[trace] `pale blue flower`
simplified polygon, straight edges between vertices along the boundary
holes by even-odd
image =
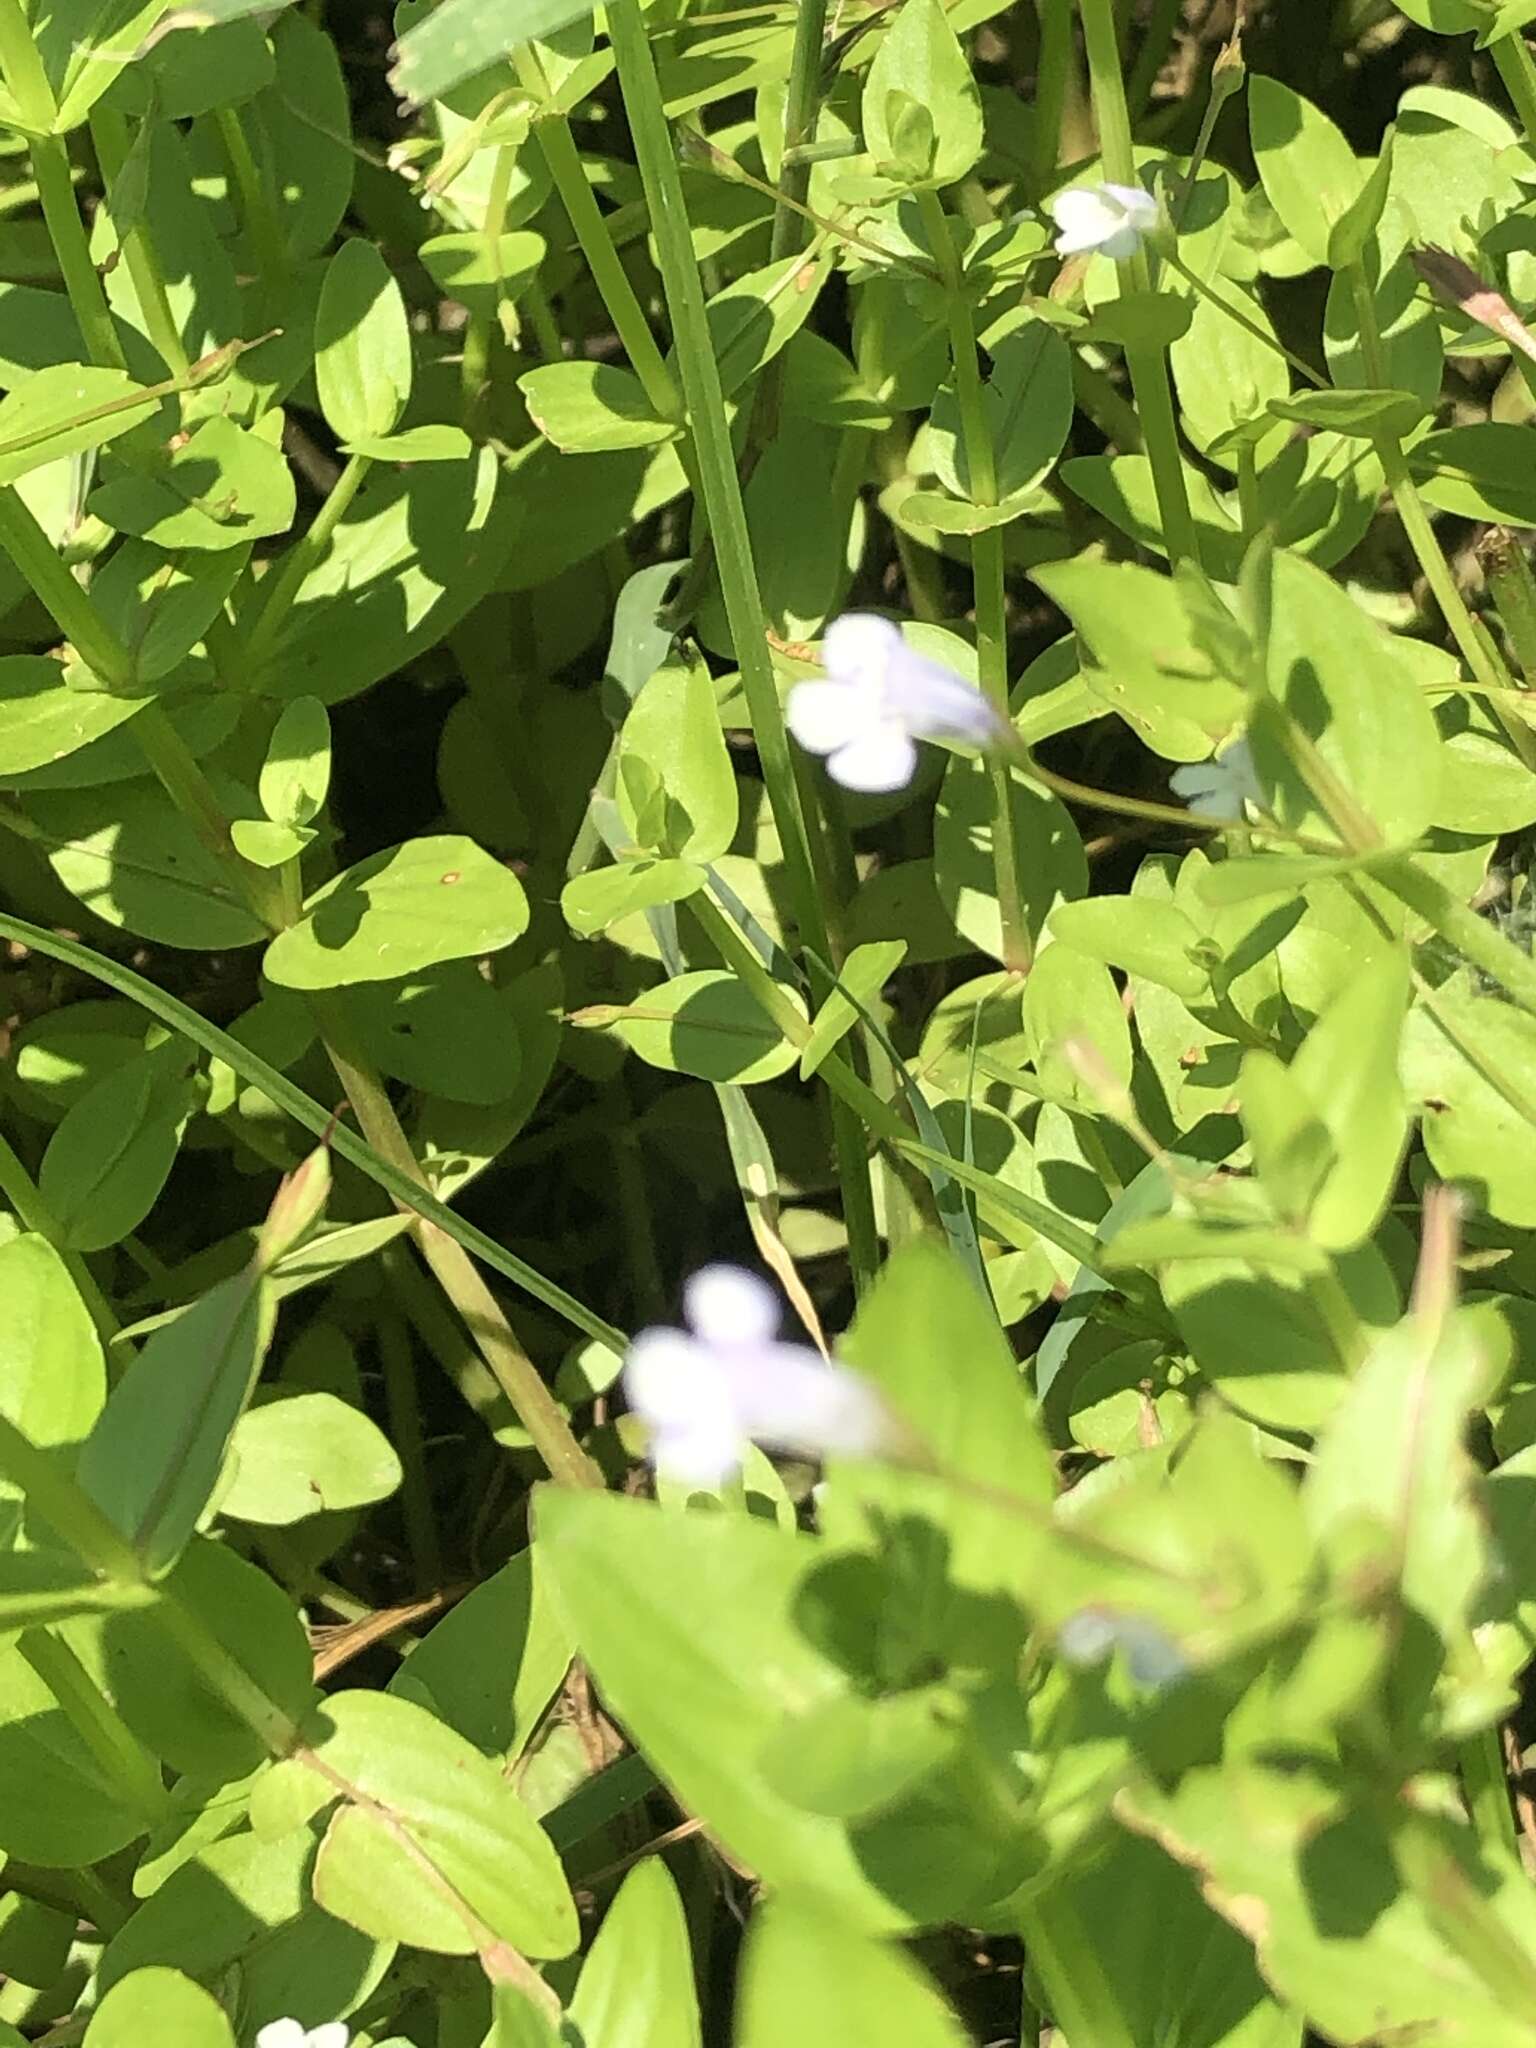
[[[1169,785],[1195,815],[1233,822],[1242,820],[1246,804],[1262,805],[1263,793],[1247,741],[1239,739],[1209,761],[1185,766],[1172,773]]]
[[[348,2048],[350,2033],[345,2021],[329,2021],[307,2030],[297,2019],[281,2018],[260,2027],[255,2038],[255,2048]]]
[[[807,1457],[877,1455],[896,1441],[891,1419],[874,1386],[807,1347],[779,1340],[780,1306],[770,1286],[744,1269],[721,1264],[696,1272],[683,1291],[686,1328],[656,1327],[641,1331],[630,1346],[624,1365],[624,1388],[631,1408],[651,1427],[650,1458],[660,1475],[694,1486],[716,1486],[738,1472],[746,1446],[755,1442]]]
[[[844,788],[860,793],[890,793],[904,788],[915,771],[918,739],[948,739],[985,747],[1003,734],[1002,720],[980,691],[949,669],[907,647],[898,626],[877,614],[849,613],[832,622],[823,638],[822,659],[828,680],[797,683],[786,701],[786,718],[790,731],[805,750],[826,757],[829,775]]]
[[[1097,253],[1121,262],[1137,254],[1144,236],[1156,226],[1159,217],[1157,199],[1140,187],[1106,182],[1090,187],[1071,187],[1056,194],[1046,202],[1059,231],[1054,247],[1059,255]]]
[[[1087,1606],[1069,1617],[1057,1633],[1057,1650],[1066,1663],[1085,1668],[1104,1662],[1117,1648],[1124,1656],[1127,1670],[1137,1683],[1157,1691],[1188,1674],[1190,1666],[1180,1647],[1155,1623],[1137,1616],[1120,1614],[1106,1608]]]

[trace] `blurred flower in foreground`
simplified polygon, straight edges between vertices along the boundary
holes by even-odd
[[[327,2022],[307,2030],[294,2018],[281,2018],[263,2026],[256,2035],[255,2048],[348,2048],[350,2036],[348,2026],[342,2021]]]
[[[629,1406],[651,1427],[650,1460],[662,1476],[698,1486],[717,1485],[738,1471],[746,1445],[756,1442],[808,1457],[876,1455],[899,1446],[902,1434],[873,1386],[804,1346],[779,1341],[780,1307],[770,1286],[746,1270],[723,1264],[706,1267],[693,1276],[684,1289],[685,1330],[658,1326],[642,1331],[630,1345],[623,1370]]]
[[[1158,222],[1158,204],[1155,198],[1141,187],[1106,183],[1094,186],[1069,188],[1052,196],[1046,204],[1059,230],[1055,245],[1058,255],[1067,256],[1093,252],[1123,262],[1136,254],[1143,238]]]
[[[915,770],[917,739],[952,739],[983,747],[1001,736],[1002,722],[985,697],[956,673],[908,648],[897,625],[876,614],[849,613],[832,622],[822,641],[822,660],[828,680],[798,683],[785,704],[788,727],[805,750],[826,757],[829,775],[845,788],[862,793],[890,793],[905,787]]]
[[[1239,739],[1210,761],[1179,768],[1170,778],[1171,789],[1184,799],[1190,812],[1219,820],[1241,821],[1246,803],[1262,805],[1263,796],[1247,741]]]
[[[1084,1668],[1104,1662],[1117,1648],[1124,1656],[1126,1668],[1137,1683],[1156,1691],[1185,1676],[1191,1667],[1177,1644],[1156,1624],[1139,1617],[1118,1614],[1104,1608],[1086,1607],[1069,1617],[1058,1632],[1057,1649],[1065,1662]]]

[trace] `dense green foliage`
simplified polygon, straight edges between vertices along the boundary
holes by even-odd
[[[1536,1601],[1536,1001],[1529,846],[1536,815],[1536,170],[1536,0],[1272,0],[1234,11],[1166,0],[608,0],[401,0],[394,17],[319,0],[0,0],[0,934],[9,942],[0,1097],[0,2048],[891,2048],[1534,2047],[1536,1816],[1521,1786]]]

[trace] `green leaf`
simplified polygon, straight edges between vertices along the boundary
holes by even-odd
[[[70,688],[65,682],[59,662],[32,654],[0,657],[0,776],[20,776],[65,759],[134,716],[148,699],[121,698]]]
[[[120,1242],[138,1228],[157,1200],[175,1162],[182,1135],[194,1105],[195,1058],[185,1045],[174,1041],[111,1070],[72,1105],[52,1135],[41,1164],[38,1187],[59,1225],[65,1247],[92,1252]]]
[[[622,919],[649,908],[685,900],[705,885],[708,871],[694,862],[674,859],[647,859],[624,860],[610,867],[593,869],[568,881],[561,893],[561,909],[572,931],[582,938],[594,937]]]
[[[401,1462],[378,1426],[355,1408],[324,1391],[278,1398],[242,1414],[230,1440],[235,1473],[219,1499],[219,1513],[234,1520],[286,1528],[312,1515],[361,1507],[389,1497],[401,1483]]]
[[[261,1784],[252,1813],[259,1830],[320,1812],[340,1798],[315,1857],[314,1897],[328,1912],[379,1939],[405,1941],[436,1954],[469,1954],[497,1939],[538,1958],[568,1954],[579,1938],[576,1913],[555,1849],[499,1767],[426,1711],[403,1699],[379,1692],[349,1691],[329,1695],[317,1715],[306,1751],[277,1765]]]
[[[771,1079],[793,1067],[797,1053],[741,982],[722,970],[701,970],[674,977],[649,990],[625,1008],[589,1017],[588,1021],[608,1025],[647,1064],[719,1083],[732,1082],[745,1086]]]
[[[145,1832],[149,1820],[119,1782],[118,1774],[78,1732],[42,1679],[35,1673],[16,1642],[0,1643],[0,1854],[56,1868],[90,1864],[114,1854]]]
[[[1036,320],[1002,340],[993,353],[991,372],[981,390],[995,457],[997,495],[1004,500],[1035,488],[1048,474],[1065,445],[1074,412],[1070,348],[1064,339],[1045,322]],[[929,448],[939,479],[959,497],[973,497],[958,403],[952,382],[943,385],[933,403]]]
[[[799,2048],[813,2040],[834,2040],[843,2048],[960,2048],[969,2037],[927,1976],[906,1953],[841,1923],[812,1900],[789,1894],[759,1906],[752,1923],[742,1967],[737,2036],[741,2048]]]
[[[940,900],[957,927],[974,946],[1000,960],[1003,956],[1000,914],[996,902],[992,840],[993,798],[990,771],[984,761],[955,757],[946,770],[935,817],[934,873]],[[1087,875],[1081,840],[1068,813],[1055,797],[1014,778],[1009,789],[1019,873],[1024,884],[1024,923],[1037,938],[1056,903],[1086,893]]]
[[[727,851],[736,832],[739,812],[736,783],[715,704],[714,685],[704,662],[698,658],[665,664],[644,684],[627,714],[618,742],[619,812],[637,844],[663,855],[707,864]]]
[[[1527,427],[1492,420],[1469,426],[1449,428],[1425,435],[1410,452],[1410,469],[1426,500],[1440,510],[1476,520],[1536,527],[1536,480],[1530,467],[1530,437]]]
[[[516,45],[534,38],[546,38],[592,12],[591,0],[509,0],[444,0],[396,45],[396,62],[389,79],[398,96],[415,105],[444,97],[457,86],[509,53]]]
[[[940,1490],[892,1471],[868,1482],[894,1515],[909,1503],[943,1533],[942,1553],[936,1552],[922,1591],[941,1608],[956,1586],[987,1591],[1012,1589],[1007,1513],[984,1496],[997,1488],[1021,1501],[1045,1505],[1055,1495],[1054,1469],[1033,1401],[989,1302],[955,1256],[933,1239],[917,1239],[892,1255],[861,1305],[845,1344],[846,1356],[879,1384],[895,1411],[915,1430],[941,1474],[954,1483]],[[941,1354],[952,1362],[944,1373],[933,1372],[933,1359]]]
[[[39,829],[53,872],[67,890],[106,923],[173,946],[213,949],[246,945],[268,935],[236,889],[227,871],[155,783],[140,780],[124,785],[28,793],[23,806]]]
[[[1057,1098],[1089,1111],[1102,1109],[1096,1079],[1110,1089],[1128,1090],[1133,1059],[1129,1027],[1121,1000],[1107,968],[1069,947],[1048,947],[1038,957],[1025,985],[1023,1015],[1034,1064],[1043,1086]],[[1086,1075],[1067,1049],[1075,1042],[1093,1060],[1094,1072]]]
[[[1269,412],[1276,417],[1369,440],[1381,434],[1401,439],[1433,411],[1434,407],[1412,391],[1391,389],[1349,389],[1345,390],[1301,392],[1290,398],[1270,400]]]
[[[365,436],[342,443],[342,453],[349,455],[363,455],[378,462],[408,464],[427,462],[461,462],[472,454],[472,443],[462,429],[442,423],[417,426],[384,436]]]
[[[0,1552],[0,1636],[104,1609],[117,1609],[118,1618],[134,1597],[81,1564],[71,1553],[34,1549]],[[0,1929],[3,1929],[3,1902],[0,1902]]]
[[[341,245],[327,267],[316,314],[314,372],[322,413],[338,440],[344,442],[392,433],[410,397],[412,381],[412,340],[401,290],[379,250],[370,242],[352,238]]]
[[[94,604],[132,654],[135,679],[142,687],[169,675],[197,645],[219,614],[246,562],[237,548],[174,557],[144,541],[125,540],[91,579],[91,597]]]
[[[485,447],[463,463],[437,461],[395,469],[374,467],[300,588],[275,644],[250,679],[250,687],[280,700],[308,693],[331,705],[347,700],[440,642],[504,569],[516,530],[538,514],[526,507],[518,481],[504,478],[495,453]]]
[[[671,438],[677,431],[675,424],[656,415],[637,376],[614,365],[572,361],[544,365],[524,373],[517,379],[532,421],[553,445],[568,454],[648,446]]]
[[[799,254],[749,272],[733,280],[708,301],[705,312],[724,397],[729,398],[799,333],[816,305],[820,289],[831,269],[828,255]]]
[[[1201,934],[1175,904],[1147,898],[1103,896],[1058,906],[1049,919],[1050,932],[1065,945],[1085,955],[1156,982],[1189,1001],[1201,997],[1209,987],[1210,970],[1200,957]]]
[[[220,415],[201,421],[184,444],[171,449],[154,471],[122,476],[98,486],[89,499],[90,510],[109,525],[168,549],[225,550],[290,530],[296,509],[295,484],[280,446]]]
[[[1288,395],[1291,377],[1282,356],[1228,315],[1219,304],[1200,299],[1186,333],[1172,344],[1170,361],[1184,423],[1192,442],[1228,470],[1237,468],[1236,450],[1216,446],[1264,419],[1270,401]],[[1252,325],[1273,336],[1268,314],[1259,299],[1225,282],[1220,288]]]
[[[100,1344],[94,1326],[58,1251],[40,1236],[26,1233],[0,1245],[0,1295],[7,1307],[0,1325],[0,1412],[35,1445],[44,1448],[75,1446],[87,1435],[105,1400],[106,1384]],[[0,1480],[0,1499],[12,1495],[10,1485]]]
[[[1029,1953],[1051,2013],[1072,2040],[1119,2044],[1164,2041],[1194,2048],[1301,2048],[1304,2026],[1300,2013],[1287,2013],[1268,1997],[1247,1941],[1203,1901],[1192,1877],[1155,1846],[1115,1830],[1106,1850],[1088,1870],[1065,1873],[1030,1899],[1021,1914]],[[1117,1932],[1112,1953],[1101,1940],[1101,1930],[1112,1922]]]
[[[139,2048],[151,2038],[164,2048],[234,2048],[234,2035],[222,2008],[208,1991],[174,1969],[151,1965],[119,1980],[96,2007],[85,2032],[86,2048]]]
[[[216,1785],[241,1777],[264,1761],[267,1746],[211,1685],[202,1669],[163,1622],[163,1607],[155,1605],[71,1622],[63,1630],[66,1640],[125,1726],[153,1754],[166,1760],[177,1771]],[[177,1601],[246,1673],[267,1697],[298,1722],[317,1699],[309,1639],[292,1599],[259,1567],[218,1541],[195,1538],[166,1582],[167,1595]]]
[[[311,1903],[309,1875],[314,1852],[314,1838],[300,1828],[281,1840],[264,1840],[246,1831],[196,1846],[189,1860],[169,1873],[114,1934],[100,1962],[100,1987],[104,1993],[132,1970],[152,1963],[168,1963],[211,1988],[225,1989],[232,1973],[239,1978],[242,2022],[255,2028],[298,2010],[314,2020],[353,2011],[383,1975],[391,1954]]]
[[[870,1006],[907,954],[906,941],[894,940],[856,945],[839,968],[838,985],[828,994],[815,1018],[810,1036],[800,1054],[798,1071],[802,1080],[812,1076],[858,1020],[862,1010]]]
[[[1449,2048],[1460,2037],[1486,2048],[1521,2048],[1527,2022],[1510,2011],[1436,1927],[1427,1906],[1402,1881],[1390,1831],[1392,1810],[1353,1799],[1328,1763],[1287,1758],[1282,1761],[1238,1759],[1189,1771],[1167,1795],[1141,1783],[1120,1798],[1126,1820],[1149,1833],[1195,1872],[1211,1902],[1253,1942],[1262,1977],[1324,2036],[1344,2041],[1415,2039],[1427,2048]],[[1527,1955],[1536,1944],[1536,1918],[1528,1883],[1513,1855],[1470,1840],[1466,1828],[1443,1823],[1451,1874],[1476,1887]],[[1410,1819],[1398,1825],[1430,1827],[1428,1820]]]
[[[1250,136],[1265,193],[1291,237],[1316,265],[1330,264],[1332,239],[1366,192],[1367,174],[1337,126],[1316,106],[1273,77],[1254,73],[1248,80]],[[1348,226],[1342,227],[1341,243],[1349,238]]]
[[[662,1778],[769,1886],[808,1885],[866,1927],[897,1929],[906,1918],[866,1875],[842,1825],[797,1808],[772,1787],[758,1763],[761,1751],[786,1718],[847,1692],[847,1676],[805,1635],[796,1618],[804,1578],[823,1552],[816,1540],[736,1516],[683,1514],[611,1495],[560,1493],[546,1487],[538,1496],[538,1542],[555,1597],[607,1701]]]
[[[320,812],[327,796],[331,772],[331,725],[324,705],[316,698],[298,697],[285,706],[274,726],[258,781],[258,794],[268,820],[292,826],[309,825]]]
[[[939,187],[959,182],[972,169],[982,151],[983,129],[980,95],[969,65],[940,0],[906,0],[883,37],[864,84],[861,110],[865,146],[881,171],[906,186]]]
[[[28,1986],[52,1985],[63,1974],[78,1926],[74,1916],[65,1910],[12,1892],[0,1900],[0,1971]]]
[[[627,1876],[610,1906],[584,1962],[567,2017],[585,2048],[699,2048],[702,2038],[688,1927],[675,1883],[661,1857],[649,1857]]]
[[[1399,1075],[1399,1048],[1409,993],[1407,960],[1398,952],[1381,953],[1363,959],[1339,996],[1322,1013],[1291,1064],[1290,1076],[1328,1135],[1335,1158],[1307,1218],[1308,1233],[1314,1241],[1332,1250],[1348,1250],[1373,1232],[1394,1191],[1408,1137],[1408,1106]]]
[[[79,1482],[139,1552],[147,1572],[158,1575],[168,1570],[186,1546],[214,1490],[234,1427],[247,1401],[270,1340],[273,1316],[265,1282],[249,1268],[215,1287],[178,1320],[157,1330],[117,1383],[82,1450],[78,1467]],[[176,1388],[175,1402],[167,1400],[167,1388]]]
[[[436,236],[421,245],[417,253],[440,291],[462,304],[475,317],[494,318],[501,303],[514,301],[534,278],[547,251],[543,237],[529,230],[512,230],[502,233],[492,246],[481,233],[457,232]]]
[[[1536,1188],[1525,1164],[1536,1105],[1536,1020],[1495,996],[1475,994],[1457,979],[1414,1005],[1404,1037],[1404,1083],[1421,1114],[1424,1146],[1437,1176],[1464,1187],[1473,1201],[1504,1221],[1527,1229],[1536,1224]]]
[[[1283,553],[1274,556],[1267,669],[1270,689],[1310,741],[1342,788],[1393,844],[1410,842],[1429,825],[1439,804],[1440,756],[1438,733],[1424,691],[1390,635],[1369,618],[1342,587],[1310,563]],[[1325,837],[1333,832],[1326,813],[1266,725],[1256,725],[1249,739],[1259,779],[1275,815],[1287,826]]]
[[[237,853],[245,860],[258,867],[272,869],[298,858],[316,835],[307,829],[278,824],[266,819],[236,819],[231,822],[230,839]]]
[[[1098,696],[1126,719],[1150,745],[1170,759],[1205,759],[1212,741],[1225,736],[1243,716],[1246,698],[1239,684],[1220,672],[1200,639],[1180,586],[1172,579],[1135,564],[1113,564],[1081,557],[1036,570],[1036,581],[1071,618],[1083,646],[1085,674]]]
[[[387,1690],[426,1709],[488,1755],[511,1761],[520,1756],[559,1686],[575,1652],[571,1637],[551,1598],[538,1545],[518,1553],[436,1623],[395,1672]]]
[[[266,950],[263,971],[276,986],[324,990],[357,982],[392,980],[438,963],[497,950],[514,942],[528,925],[528,903],[518,879],[467,838],[450,836],[425,836],[370,857],[324,886],[311,900],[301,921],[277,936]]]
[[[472,961],[445,961],[397,983],[355,983],[342,993],[341,1003],[367,1054],[385,1074],[448,1102],[488,1105],[505,1102],[516,1093],[523,1066],[518,1027],[518,1004],[515,988],[494,986]]]
[[[36,468],[66,456],[105,445],[143,422],[163,402],[120,369],[62,362],[35,371],[0,400],[0,485],[9,485]]]

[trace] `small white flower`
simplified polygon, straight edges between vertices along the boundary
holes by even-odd
[[[651,1427],[651,1461],[662,1476],[695,1486],[716,1486],[739,1470],[746,1445],[757,1441],[804,1456],[873,1455],[896,1444],[896,1426],[874,1388],[857,1376],[827,1362],[808,1347],[778,1340],[780,1309],[771,1289],[752,1273],[727,1265],[712,1265],[695,1274],[684,1289],[685,1330],[659,1326],[642,1331],[629,1347],[623,1373],[630,1407]]]
[[[890,793],[905,787],[916,768],[916,739],[954,739],[982,747],[1001,735],[1001,721],[986,697],[954,672],[908,648],[897,625],[877,614],[849,613],[831,623],[822,641],[822,660],[828,680],[801,682],[791,690],[785,707],[788,727],[805,750],[827,757],[828,773],[842,786],[858,793]]]
[[[1057,252],[1064,256],[1095,251],[1120,262],[1135,255],[1143,237],[1158,224],[1158,201],[1141,187],[1106,183],[1095,186],[1070,188],[1054,195],[1047,204],[1059,230],[1055,245]]]
[[[265,2025],[258,2030],[255,2040],[255,2048],[348,2048],[351,2033],[343,2021],[331,2021],[306,2030],[298,2020],[291,2018],[280,2018]]]
[[[1118,1648],[1132,1677],[1149,1690],[1158,1691],[1187,1675],[1191,1666],[1181,1649],[1156,1623],[1137,1616],[1118,1614],[1105,1608],[1086,1607],[1069,1616],[1057,1632],[1057,1651],[1067,1663],[1084,1668],[1102,1663]]]

